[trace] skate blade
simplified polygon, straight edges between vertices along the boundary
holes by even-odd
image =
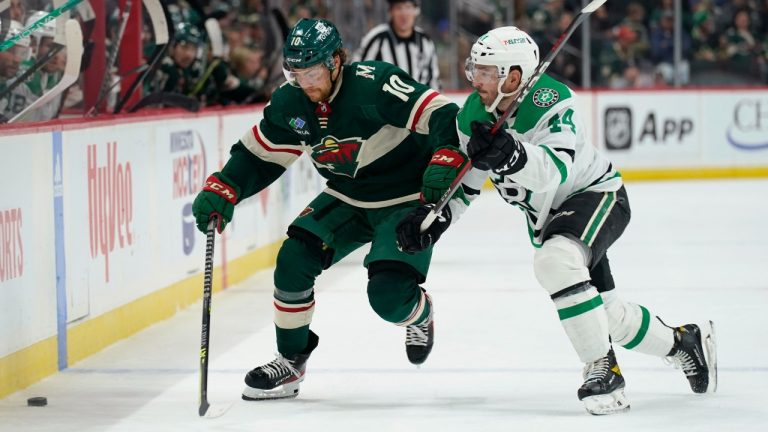
[[[708,369],[708,384],[706,393],[714,393],[717,389],[717,382],[718,378],[717,371],[717,356],[715,330],[714,324],[711,320],[708,321],[709,327],[708,332],[703,332],[701,336],[702,338],[702,343],[704,350],[705,360],[707,361]]]
[[[217,418],[222,416],[232,407],[233,403],[227,403],[223,404],[215,404],[209,405],[207,409],[201,416],[203,418],[209,418],[207,419]]]
[[[299,385],[298,381],[293,383],[285,384],[274,389],[267,390],[254,388],[248,386],[247,385],[242,394],[242,399],[248,401],[273,400],[294,398],[298,396],[299,392]]]
[[[590,396],[583,399],[582,398],[586,411],[593,415],[608,415],[626,412],[631,408],[625,396],[623,389],[616,389],[613,393],[602,395]]]

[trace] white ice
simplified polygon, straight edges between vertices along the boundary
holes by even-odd
[[[609,252],[619,293],[626,299],[643,304],[672,325],[711,319],[716,323],[719,351],[719,389],[715,395],[693,395],[682,373],[653,358],[619,348],[616,352],[626,378],[630,413],[599,418],[588,415],[576,397],[582,369],[559,324],[553,305],[532,275],[532,252],[520,212],[503,203],[493,191],[486,191],[465,216],[438,244],[426,286],[433,294],[436,311],[436,345],[427,363],[419,369],[409,364],[404,353],[404,330],[381,321],[368,306],[365,291],[366,276],[359,253],[322,275],[317,286],[317,306],[313,326],[321,341],[309,362],[307,376],[298,399],[247,403],[239,399],[244,372],[273,358],[274,342],[271,272],[263,272],[213,298],[209,400],[215,404],[235,404],[219,419],[200,419],[197,414],[200,303],[57,374],[0,401],[0,431],[341,431],[622,431],[768,431],[768,284],[765,269],[768,264],[768,180],[722,180],[698,182],[629,183],[628,188],[633,214],[628,230]],[[47,396],[48,407],[27,407],[25,401],[30,396]]]

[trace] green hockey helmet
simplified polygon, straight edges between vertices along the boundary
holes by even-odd
[[[283,68],[287,78],[290,71],[297,69],[305,69],[322,62],[331,72],[335,67],[332,54],[342,47],[342,39],[337,29],[331,22],[321,19],[302,19],[292,28],[288,35],[283,48]],[[291,84],[295,85],[290,79]]]
[[[174,39],[176,43],[185,43],[195,45],[203,45],[205,41],[202,33],[199,28],[191,24],[187,23],[181,23],[176,26],[174,35]]]

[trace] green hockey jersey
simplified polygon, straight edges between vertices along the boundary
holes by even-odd
[[[264,111],[264,118],[243,136],[233,149],[223,172],[241,188],[240,200],[254,194],[277,179],[292,162],[306,152],[320,174],[327,180],[327,193],[351,205],[366,208],[378,208],[418,199],[424,170],[436,148],[448,145],[459,146],[455,123],[458,106],[439,93],[417,82],[399,68],[385,62],[367,61],[343,66],[332,94],[327,102],[314,103],[299,89],[286,84],[276,90]]]
[[[524,167],[516,173],[504,176],[472,169],[461,183],[478,191],[488,176],[503,199],[525,211],[532,244],[540,247],[540,235],[554,211],[570,196],[583,191],[601,192],[618,190],[622,184],[621,178],[608,159],[596,151],[589,139],[573,92],[565,85],[545,74],[538,80],[517,110],[502,127],[521,143],[527,153],[527,161]],[[462,148],[465,152],[470,137],[472,120],[495,122],[499,115],[486,111],[477,92],[473,92],[468,98],[457,118],[457,125]]]

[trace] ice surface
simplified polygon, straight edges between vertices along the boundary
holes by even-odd
[[[381,321],[369,307],[365,294],[366,273],[361,266],[362,254],[356,254],[319,277],[313,328],[320,336],[320,345],[309,361],[307,376],[297,400],[241,402],[242,379],[247,370],[273,358],[274,344],[271,298],[271,272],[263,272],[213,298],[209,401],[235,404],[218,420],[197,417],[198,355],[200,331],[200,303],[39,383],[0,400],[0,431],[335,431],[596,431],[764,431],[768,422],[768,348],[768,279],[765,272],[768,258],[768,180],[717,181],[628,184],[633,215],[631,225],[609,254],[620,296],[642,304],[671,324],[714,319],[719,343],[720,386],[716,395],[692,395],[682,373],[653,358],[617,348],[617,355],[627,381],[627,394],[632,406],[630,413],[600,418],[588,415],[576,397],[582,369],[560,325],[553,305],[532,275],[532,250],[519,211],[503,203],[494,192],[486,190],[461,221],[438,244],[426,286],[433,295],[436,311],[436,345],[428,362],[419,370],[408,363],[404,350],[404,330]],[[48,396],[48,407],[26,407],[27,397]]]

